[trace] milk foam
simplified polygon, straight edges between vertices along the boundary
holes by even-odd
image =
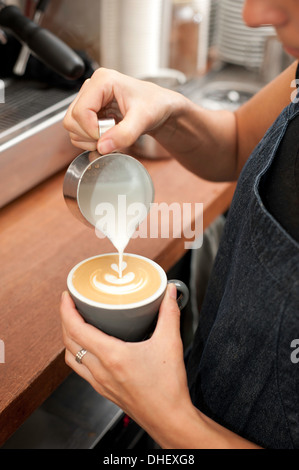
[[[127,273],[129,274],[121,278],[117,278],[116,276],[110,276],[108,275],[104,277],[107,281],[107,284],[104,284],[96,280],[96,275],[92,280],[93,284],[96,289],[106,294],[121,295],[128,293],[132,293],[136,292],[140,289],[142,289],[145,284],[144,280],[140,279],[137,283],[132,282],[132,278],[131,275],[133,275],[133,280],[135,276],[133,273]]]
[[[132,293],[137,291],[142,288],[146,283],[146,278],[141,278],[134,282],[136,276],[133,272],[129,272],[124,275],[121,274],[127,268],[127,263],[123,261],[121,266],[117,266],[115,262],[111,264],[111,269],[117,272],[118,276],[113,274],[107,273],[103,275],[105,282],[101,282],[97,280],[97,272],[91,276],[91,281],[94,288],[101,292],[108,294],[118,295],[122,295],[126,293]]]
[[[122,277],[119,276],[118,254],[114,253],[92,258],[82,263],[74,272],[72,276],[73,287],[82,295],[90,300],[106,304],[114,304],[122,305],[138,302],[151,296],[158,290],[161,284],[161,277],[158,269],[147,260],[141,257],[124,254],[124,259],[121,267]]]
[[[127,264],[124,260],[119,267],[116,263],[111,263],[111,269],[113,269],[118,275],[108,273],[104,274],[105,283],[97,280],[97,274],[95,274],[90,278],[94,288],[106,294],[111,294],[120,295],[128,293],[135,292],[143,287],[146,279],[139,279],[136,283],[134,280],[136,276],[133,272],[128,272],[123,277],[122,272],[127,268]]]

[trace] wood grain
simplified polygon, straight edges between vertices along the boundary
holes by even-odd
[[[104,252],[115,251],[109,240],[96,237],[94,231],[83,225],[69,213],[62,195],[63,171],[37,187],[1,210],[0,216],[1,302],[0,327],[0,339],[4,341],[5,349],[5,363],[0,363],[0,445],[5,442],[8,438],[22,423],[55,389],[66,377],[69,371],[64,362],[64,352],[59,315],[59,305],[61,293],[66,287],[66,277],[73,265],[86,258]],[[204,227],[208,226],[217,215],[223,213],[229,206],[234,190],[234,185],[230,183],[215,184],[199,179],[180,166],[175,160],[143,160],[152,177],[156,192],[156,202],[204,203]],[[126,251],[144,255],[157,261],[166,271],[185,254],[184,238],[137,238],[131,240]]]

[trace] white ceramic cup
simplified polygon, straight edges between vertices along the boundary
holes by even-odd
[[[100,303],[89,299],[80,294],[74,287],[72,280],[74,273],[79,266],[91,259],[100,258],[108,255],[112,253],[106,253],[82,261],[72,268],[67,277],[67,287],[77,309],[87,323],[91,324],[109,335],[131,342],[144,340],[152,330],[161,303],[165,294],[166,288],[168,283],[174,283],[180,295],[177,300],[180,309],[185,307],[189,298],[189,292],[188,288],[182,281],[174,279],[168,280],[165,272],[161,266],[149,259],[138,255],[125,253],[125,255],[143,259],[154,266],[157,270],[160,276],[161,282],[159,287],[153,295],[141,301],[123,305],[116,305]]]

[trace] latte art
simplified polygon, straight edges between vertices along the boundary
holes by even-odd
[[[146,282],[146,276],[141,277],[135,281],[136,275],[132,272],[126,272],[124,275],[123,272],[127,267],[127,263],[123,262],[121,269],[121,274],[117,266],[113,263],[110,268],[118,272],[118,276],[114,275],[116,274],[107,273],[103,275],[103,270],[97,270],[91,277],[91,282],[96,289],[102,292],[117,295],[121,295],[127,293],[135,292],[141,289],[145,286]]]
[[[155,267],[149,262],[140,258],[125,255],[120,268],[118,264],[118,254],[113,254],[88,260],[77,268],[73,275],[73,284],[75,288],[80,294],[89,299],[98,302],[108,304],[127,304],[137,302],[146,299],[155,293],[161,284],[161,278],[159,273]]]

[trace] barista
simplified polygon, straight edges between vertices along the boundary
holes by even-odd
[[[103,154],[131,146],[142,133],[149,133],[183,165],[196,174],[213,181],[239,180],[200,315],[198,328],[186,371],[180,334],[180,314],[177,306],[175,286],[170,285],[161,307],[155,332],[150,339],[141,343],[126,343],[106,335],[84,322],[67,293],[62,295],[61,314],[66,353],[66,362],[101,394],[116,403],[149,433],[160,446],[166,448],[299,448],[299,370],[291,359],[291,341],[298,336],[299,312],[299,156],[299,99],[291,100],[291,84],[296,76],[299,54],[299,3],[295,0],[245,0],[243,16],[245,24],[254,27],[272,23],[287,52],[294,56],[297,61],[235,112],[204,110],[179,94],[123,75],[115,71],[100,69],[85,83],[66,115],[65,124],[74,145],[87,150],[97,149]],[[99,140],[97,126],[98,114],[109,115],[112,110],[124,118]],[[80,365],[74,358],[81,347],[87,350]]]

